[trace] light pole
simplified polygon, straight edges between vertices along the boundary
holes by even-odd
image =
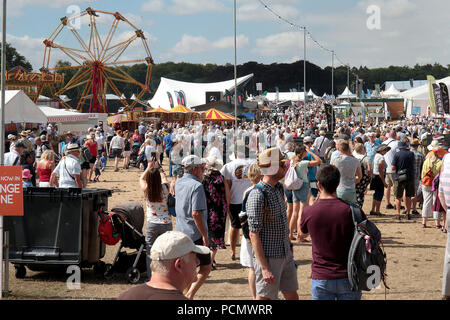
[[[235,135],[237,131],[237,49],[236,30],[236,0],[234,0],[234,70],[235,90],[234,95],[235,113],[234,111],[235,117]]]
[[[306,130],[306,106],[307,102],[306,87],[306,27],[302,27],[304,31],[304,124],[305,122],[304,129],[304,133]]]
[[[4,146],[5,148],[4,139],[5,132],[4,128],[5,106],[5,92],[6,78],[5,80],[6,68],[6,0],[3,0],[2,13],[2,38],[1,61],[1,106],[0,133],[0,165],[4,165]],[[0,300],[3,296],[3,238],[4,234],[3,227],[3,216],[0,216]]]
[[[330,51],[332,52],[332,92],[331,94],[334,99],[334,51]]]

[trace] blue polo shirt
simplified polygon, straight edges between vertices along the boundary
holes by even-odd
[[[178,179],[175,184],[175,193],[176,201],[175,205],[176,217],[176,222],[175,231],[178,231],[182,232],[191,238],[194,242],[202,238],[202,236],[196,225],[192,215],[192,211],[202,211],[203,222],[206,230],[208,230],[207,219],[207,204],[206,197],[203,185],[197,177],[189,173],[185,173],[182,178]]]
[[[370,142],[366,142],[364,146],[365,146],[367,156],[369,159],[371,163],[373,163],[375,155],[376,155],[376,149],[381,145],[376,141],[375,140],[373,145],[370,144]]]
[[[164,137],[165,146],[165,150],[167,151],[171,151],[173,147],[172,136],[172,134],[169,134]]]

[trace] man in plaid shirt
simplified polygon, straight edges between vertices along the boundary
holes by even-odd
[[[411,148],[410,150],[414,153],[415,161],[415,167],[414,165],[415,173],[415,187],[416,193],[415,197],[412,198],[412,214],[415,215],[419,215],[419,212],[416,210],[417,206],[417,199],[421,196],[422,192],[421,187],[421,176],[422,168],[425,158],[423,154],[417,149],[420,145],[420,141],[417,139],[412,139],[410,144]]]
[[[258,161],[263,177],[261,184],[264,189],[264,193],[256,188],[250,192],[246,206],[250,234],[250,238],[255,255],[253,259],[256,281],[256,292],[258,300],[277,299],[279,290],[283,293],[286,300],[299,300],[298,291],[297,272],[290,245],[288,223],[284,198],[281,185],[279,181],[284,177],[288,167],[284,158],[279,148],[271,148],[262,152],[259,156]]]

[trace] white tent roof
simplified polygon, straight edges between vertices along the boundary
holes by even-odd
[[[307,96],[313,96],[314,99],[318,99],[320,97],[316,95],[312,90],[313,89],[310,89],[307,94]]]
[[[130,98],[131,100],[135,100],[136,98],[136,96],[133,92],[133,94]]]
[[[410,99],[421,99],[425,100],[429,99],[428,86],[428,84],[425,84],[425,85],[402,92],[401,95],[403,98]],[[449,88],[450,86],[450,76],[439,80],[436,80],[436,84],[441,82],[445,83]]]
[[[47,118],[43,112],[39,108],[22,90],[5,90],[5,118],[4,123],[47,123]]]
[[[167,92],[171,94],[175,106],[177,105],[177,101],[175,91],[183,91],[185,95],[186,107],[190,108],[207,103],[206,98],[206,92],[225,92],[225,90],[233,90],[235,85],[234,79],[227,81],[212,83],[194,83],[178,81],[162,77],[161,76],[161,81],[155,94],[149,102],[152,108],[156,108],[160,107],[169,111],[171,108]],[[237,79],[237,84],[238,86],[254,76],[251,74]]]
[[[278,98],[279,102],[290,101],[304,101],[304,92],[279,92],[278,94]],[[267,99],[271,102],[275,102],[276,100],[277,93],[275,92],[268,92],[266,96]]]
[[[71,122],[84,121],[89,119],[90,114],[86,113],[83,113],[68,111],[64,109],[58,109],[45,106],[39,106],[40,109],[45,115],[48,119],[48,122],[61,123],[67,122]]]
[[[393,85],[395,84],[391,84],[391,85],[388,90],[385,91],[381,93],[381,96],[384,97],[401,97],[401,92]]]
[[[351,98],[356,97],[356,94],[354,94],[350,91],[348,87],[346,87],[344,91],[343,90],[342,94],[337,97],[340,98]]]

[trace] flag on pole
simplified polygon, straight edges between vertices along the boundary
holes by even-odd
[[[435,78],[433,76],[429,75],[427,77],[428,82],[429,96],[430,108],[430,112],[434,114],[436,113],[436,104],[434,92],[433,84],[436,84]]]

